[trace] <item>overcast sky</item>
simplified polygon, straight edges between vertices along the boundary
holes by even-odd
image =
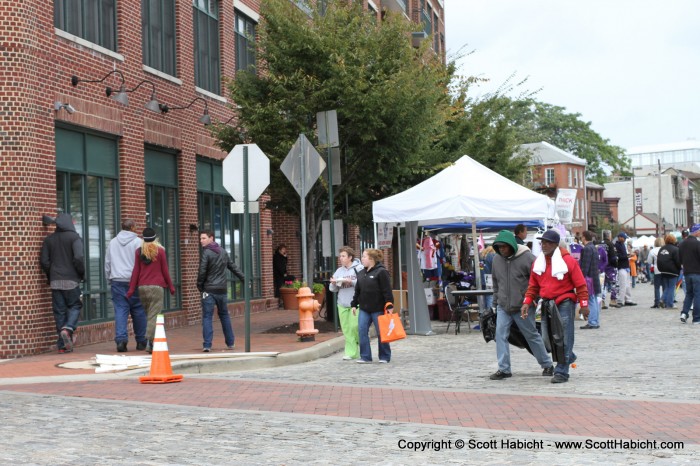
[[[460,73],[490,78],[490,82],[479,86],[480,93],[496,90],[514,71],[518,80],[529,76],[526,90],[542,89],[535,97],[541,101],[566,108],[568,113],[581,113],[583,121],[590,121],[594,130],[613,144],[629,149],[636,146],[678,142],[690,139],[700,140],[700,0],[445,0],[446,44],[449,57],[465,45],[465,51],[475,51],[460,61]]]

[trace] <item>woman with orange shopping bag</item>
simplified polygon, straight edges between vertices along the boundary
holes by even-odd
[[[372,363],[372,356],[369,335],[369,326],[373,323],[379,336],[380,331],[378,321],[378,317],[383,314],[387,303],[391,304],[393,297],[389,274],[382,264],[383,254],[380,250],[369,248],[362,253],[361,260],[364,269],[359,271],[355,288],[355,292],[351,304],[351,310],[355,313],[359,309],[359,320],[358,325],[360,349],[360,358],[356,363]],[[389,343],[383,343],[378,336],[379,363],[389,363],[391,359],[391,351]],[[393,313],[393,304],[386,308],[389,313]]]

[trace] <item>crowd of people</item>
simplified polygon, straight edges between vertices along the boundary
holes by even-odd
[[[524,338],[528,349],[543,369],[542,376],[552,376],[551,383],[562,383],[568,380],[569,367],[577,359],[574,350],[574,314],[577,301],[580,307],[579,314],[588,321],[579,329],[591,330],[600,329],[600,310],[611,307],[636,306],[632,298],[632,290],[638,283],[652,283],[654,288],[654,308],[676,309],[676,291],[682,286],[686,294],[680,312],[680,321],[685,323],[692,318],[693,325],[700,323],[700,225],[696,224],[682,234],[680,245],[673,233],[657,238],[652,249],[645,245],[638,249],[632,247],[627,233],[620,231],[613,242],[610,231],[603,231],[599,240],[592,231],[585,231],[568,247],[560,241],[560,234],[555,230],[547,230],[540,238],[542,251],[536,258],[523,243],[518,228],[513,232],[506,230],[500,232],[492,245],[495,255],[488,265],[488,273],[492,274],[493,292],[493,306],[496,310],[496,326],[495,337],[499,370],[490,376],[493,381],[511,377],[509,346],[514,328]],[[534,314],[540,315],[541,333],[536,330]]]

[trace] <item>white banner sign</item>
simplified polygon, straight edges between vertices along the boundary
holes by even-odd
[[[391,225],[387,223],[378,223],[377,227],[378,235],[377,233],[378,239],[377,249],[384,249],[391,248],[393,237],[393,224]]]
[[[571,224],[573,220],[573,214],[577,191],[576,189],[558,189],[557,196],[555,204],[556,208],[556,212],[559,217],[560,224]]]

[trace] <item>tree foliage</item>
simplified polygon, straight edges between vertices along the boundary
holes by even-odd
[[[604,183],[607,179],[606,169],[623,174],[629,171],[629,162],[624,156],[624,149],[610,144],[609,140],[604,138],[591,128],[591,122],[582,121],[580,113],[567,113],[564,107],[543,103],[530,98],[524,100],[517,106],[519,110],[512,122],[513,127],[517,129],[521,143],[532,143],[545,141],[561,149],[569,152],[587,161],[587,178],[598,183]]]
[[[257,34],[258,73],[240,72],[228,85],[231,98],[237,106],[238,128],[218,128],[217,135],[221,148],[229,149],[244,137],[257,144],[271,158],[271,207],[299,214],[299,197],[278,168],[301,132],[315,143],[316,112],[337,109],[342,163],[342,185],[334,188],[336,203],[334,211],[350,223],[368,224],[371,220],[371,202],[402,190],[426,176],[436,162],[431,147],[451,113],[448,85],[452,67],[445,67],[438,56],[431,52],[426,41],[422,48],[414,49],[411,45],[410,36],[413,26],[402,17],[389,14],[380,25],[355,2],[330,2],[322,16],[312,7],[311,19],[289,0],[263,0]],[[328,204],[327,185],[320,179],[307,198],[307,216],[311,233],[316,232],[322,218],[327,218]],[[319,153],[325,155],[325,150],[317,146]]]

